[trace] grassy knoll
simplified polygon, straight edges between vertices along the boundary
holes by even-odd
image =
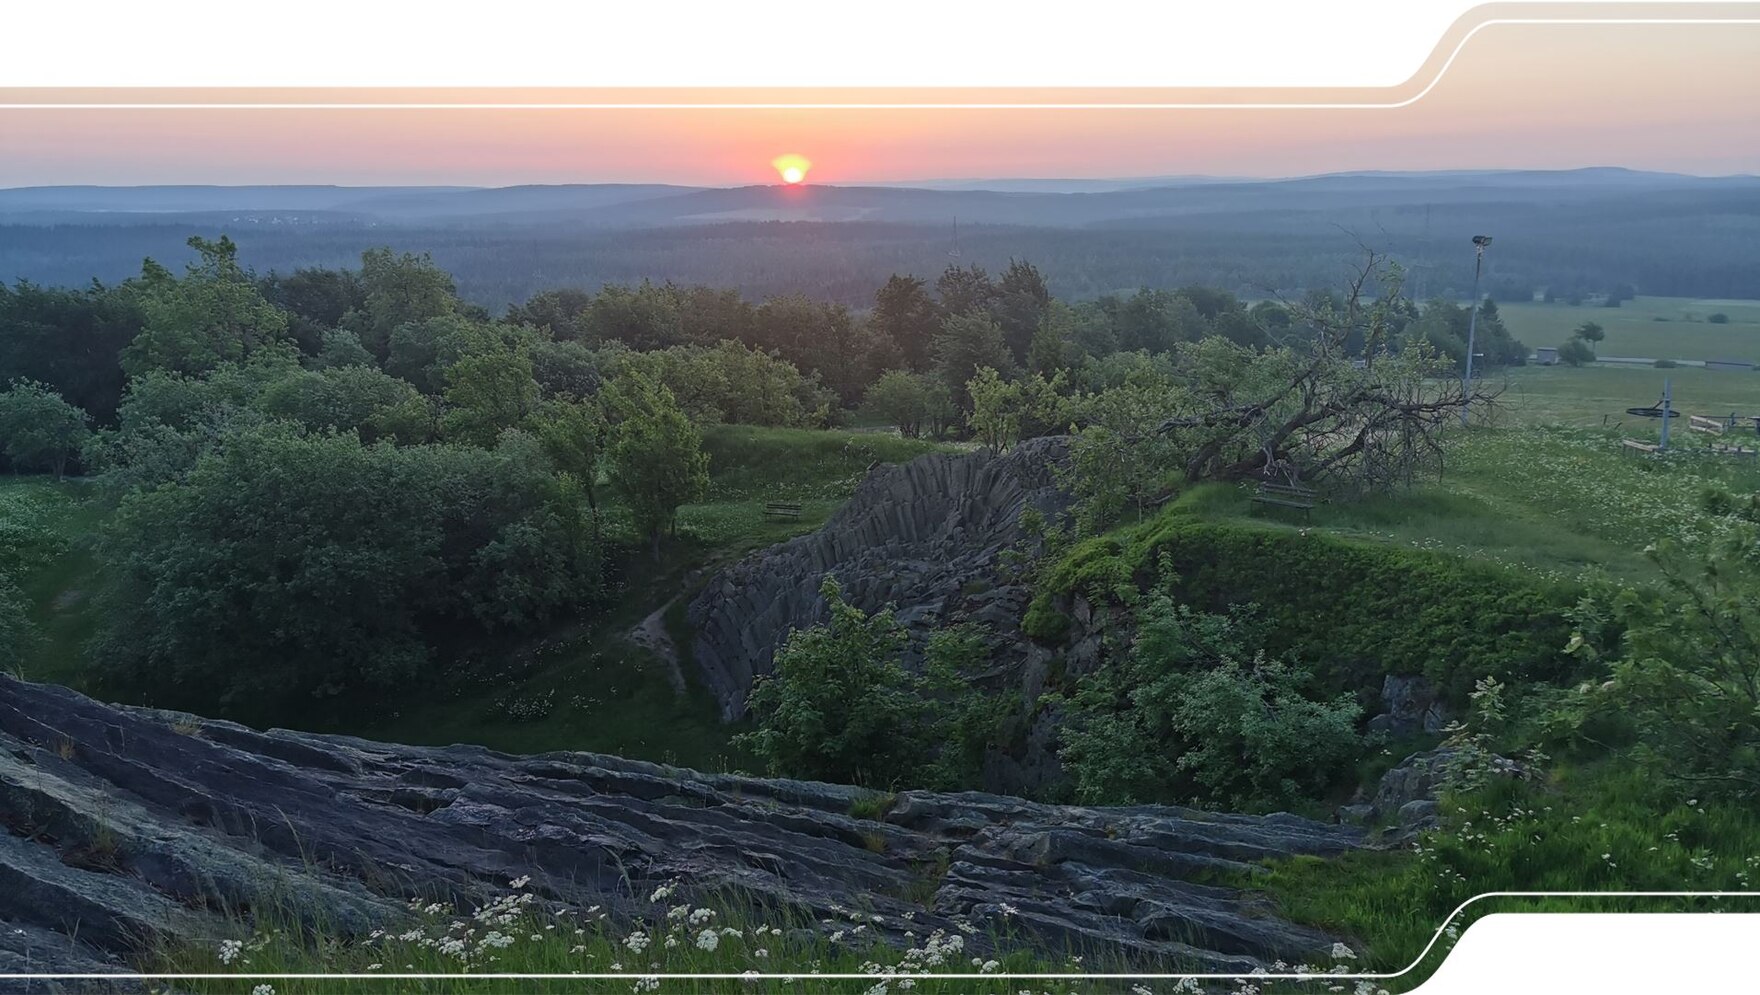
[[[1737,357],[1760,361],[1760,300],[1698,300],[1687,298],[1639,297],[1616,308],[1523,302],[1499,303],[1499,312],[1512,334],[1531,347],[1556,346],[1571,336],[1573,330],[1585,321],[1599,323],[1607,334],[1597,351],[1609,356],[1659,358],[1699,361],[1716,358]],[[1728,321],[1716,324],[1710,320],[1715,314],[1723,314]]]
[[[1640,550],[1664,537],[1692,544],[1722,534],[1731,524],[1728,518],[1707,513],[1700,500],[1709,488],[1740,494],[1760,491],[1760,462],[1706,455],[1696,448],[1684,448],[1666,457],[1625,455],[1617,432],[1559,428],[1472,429],[1452,445],[1443,477],[1400,494],[1322,504],[1308,516],[1254,506],[1249,486],[1209,485],[1182,496],[1180,504],[1213,519],[1251,521],[1272,529],[1319,529],[1350,538],[1372,540],[1491,561],[1567,580],[1591,571],[1631,580],[1652,576]]]

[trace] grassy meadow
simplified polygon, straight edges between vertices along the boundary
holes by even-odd
[[[1697,361],[1721,358],[1741,358],[1760,362],[1760,301],[1722,300],[1640,296],[1616,308],[1536,302],[1499,302],[1498,310],[1511,334],[1532,348],[1556,346],[1570,337],[1574,329],[1586,321],[1601,324],[1607,336],[1596,348],[1602,356]],[[1726,322],[1712,322],[1713,315],[1724,315]]]

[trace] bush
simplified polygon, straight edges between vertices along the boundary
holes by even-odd
[[[830,616],[825,624],[791,632],[775,657],[773,674],[758,678],[748,697],[748,708],[758,728],[735,739],[779,773],[797,777],[886,787],[919,777],[931,748],[933,718],[923,679],[907,672],[899,662],[909,637],[889,609],[869,615],[844,600],[838,583],[828,576],[821,588]]]
[[[1708,323],[1719,324],[1727,324],[1730,320],[1727,314],[1719,312],[1709,315],[1707,319]]]
[[[1163,592],[1150,597],[1139,612],[1139,631],[1128,652],[1082,682],[1074,695],[1059,757],[1073,776],[1078,797],[1089,804],[1184,802],[1232,807],[1274,807],[1319,796],[1353,770],[1363,745],[1354,728],[1361,710],[1348,695],[1325,701],[1311,696],[1301,671],[1264,655],[1260,625],[1251,610],[1225,615],[1201,614],[1176,604]]]
[[[1709,552],[1687,557],[1666,541],[1649,551],[1665,578],[1666,593],[1622,590],[1606,608],[1585,607],[1572,649],[1594,659],[1600,647],[1618,646],[1608,682],[1586,688],[1590,716],[1598,711],[1630,724],[1638,737],[1630,757],[1657,783],[1671,785],[1682,795],[1748,800],[1760,795],[1760,568],[1752,534],[1742,535]],[[1623,622],[1624,638],[1616,642],[1599,629],[1605,616]]]
[[[1653,368],[1666,369],[1670,369],[1677,368],[1679,365],[1677,361],[1670,359],[1664,358],[1655,360],[1653,364]]]
[[[735,739],[782,775],[892,788],[926,786],[966,789],[976,780],[982,756],[1001,719],[1000,699],[987,698],[960,679],[961,672],[979,669],[989,656],[979,630],[964,626],[937,631],[927,641],[923,674],[906,671],[902,661],[909,638],[889,609],[870,615],[845,601],[837,581],[828,576],[821,588],[830,613],[827,623],[792,632],[775,657],[773,674],[758,678],[747,700],[756,729]]]
[[[106,629],[92,645],[94,669],[103,680],[160,703],[262,720],[298,713],[309,723],[315,699],[366,707],[424,674],[438,647],[461,637],[520,626],[591,599],[599,587],[599,555],[580,503],[567,499],[536,447],[511,434],[495,452],[454,446],[364,446],[353,436],[300,437],[290,428],[271,428],[240,434],[200,458],[184,484],[129,492],[106,529],[98,549],[112,583],[106,594]]]
[[[1478,676],[1495,676],[1502,680],[1560,677],[1570,665],[1561,652],[1571,633],[1563,611],[1579,594],[1494,565],[1461,561],[1441,554],[1352,542],[1327,536],[1198,521],[1171,507],[1153,520],[1080,542],[1045,571],[1023,624],[1030,636],[1046,640],[1060,638],[1068,623],[1058,606],[1064,596],[1078,593],[1103,603],[1114,602],[1161,582],[1177,601],[1201,611],[1226,612],[1231,605],[1253,603],[1263,607],[1268,652],[1295,657],[1314,669],[1334,689],[1369,689],[1385,674],[1424,674],[1460,701]],[[1158,559],[1171,565],[1172,577],[1159,572]]]
[[[1596,358],[1593,348],[1585,341],[1580,338],[1573,337],[1557,347],[1558,361],[1573,367],[1577,367],[1594,362]]]

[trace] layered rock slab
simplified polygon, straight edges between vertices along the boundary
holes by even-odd
[[[322,917],[334,928],[356,933],[400,920],[411,897],[478,903],[523,875],[544,899],[576,905],[605,905],[622,919],[652,914],[644,898],[660,883],[678,882],[684,892],[738,894],[818,920],[862,909],[898,929],[954,929],[961,920],[1040,949],[1107,951],[1132,961],[1242,972],[1274,959],[1322,961],[1333,937],[1281,919],[1249,891],[1213,883],[1249,878],[1261,858],[1298,854],[1333,855],[1364,845],[1358,830],[1287,816],[1234,816],[1167,807],[1091,808],[1044,805],[992,794],[907,792],[892,798],[883,819],[851,814],[877,808],[873,794],[850,786],[705,773],[582,752],[513,756],[471,746],[415,747],[280,730],[262,731],[178,713],[105,705],[63,688],[0,679],[0,970],[50,973],[119,971],[154,937],[211,941],[227,934],[230,913],[273,899],[286,915]],[[94,991],[89,981],[59,988],[45,980],[35,990]]]

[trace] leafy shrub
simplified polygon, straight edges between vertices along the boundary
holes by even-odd
[[[1348,695],[1330,700],[1312,698],[1302,671],[1264,655],[1259,623],[1250,610],[1222,616],[1195,612],[1157,591],[1139,609],[1139,631],[1128,652],[1082,681],[1074,695],[1060,758],[1074,777],[1078,797],[1089,803],[1191,802],[1232,807],[1267,807],[1318,796],[1352,769],[1363,745],[1354,728],[1361,710]]]
[[[757,729],[735,738],[778,774],[883,787],[928,785],[969,786],[990,727],[986,724],[993,712],[984,698],[957,680],[958,669],[970,669],[984,658],[983,642],[973,629],[948,629],[930,637],[924,674],[908,672],[902,662],[909,635],[888,608],[870,615],[845,601],[835,579],[828,577],[821,588],[830,616],[825,624],[793,631],[775,657],[773,674],[758,678],[747,700]]]
[[[1658,359],[1653,362],[1653,367],[1660,369],[1670,369],[1677,368],[1679,365],[1677,361],[1670,359],[1662,358],[1664,359]]]
[[[303,436],[274,427],[238,435],[199,459],[184,484],[130,492],[107,527],[98,548],[110,579],[105,630],[91,647],[99,676],[159,702],[265,720],[312,707],[315,699],[365,706],[424,674],[437,646],[460,636],[521,626],[592,598],[600,586],[599,552],[578,501],[565,499],[535,442],[510,432],[496,451],[450,446],[364,446],[353,436]]]
[[[1595,362],[1596,357],[1592,345],[1580,338],[1574,337],[1557,346],[1557,353],[1559,361],[1569,366],[1576,367]]]
[[[1589,714],[1599,711],[1618,716],[1635,730],[1637,740],[1629,755],[1650,778],[1675,786],[1683,794],[1750,799],[1760,794],[1760,567],[1752,535],[1690,558],[1666,542],[1649,551],[1665,579],[1665,593],[1627,589],[1614,596],[1609,612],[1579,612],[1594,619],[1611,616],[1624,624],[1624,637],[1605,683],[1588,686]],[[1574,651],[1593,658],[1613,642],[1593,623],[1581,626],[1571,645]]]
[[[1385,674],[1424,674],[1459,701],[1481,675],[1504,679],[1558,677],[1570,664],[1561,652],[1571,632],[1562,610],[1575,601],[1576,593],[1491,564],[1468,562],[1429,552],[1350,542],[1328,536],[1197,521],[1175,508],[1150,521],[1080,542],[1046,570],[1023,624],[1029,635],[1041,639],[1059,639],[1069,622],[1058,607],[1065,595],[1081,594],[1102,602],[1116,601],[1161,582],[1175,600],[1201,611],[1226,612],[1232,604],[1261,605],[1266,628],[1265,647],[1271,654],[1297,657],[1335,688],[1369,688]],[[1172,577],[1160,573],[1159,559],[1171,565]]]
[[[1708,323],[1717,324],[1727,324],[1730,319],[1726,313],[1719,312],[1710,314],[1707,319]]]

